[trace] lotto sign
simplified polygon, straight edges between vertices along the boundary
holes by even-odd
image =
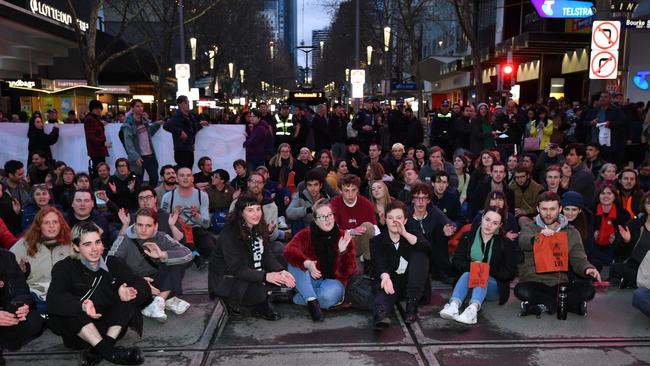
[[[592,50],[591,54],[589,75],[590,79],[617,79],[618,63],[618,51],[614,50],[610,51],[606,50]]]
[[[591,50],[619,50],[620,32],[621,25],[620,21],[594,21],[592,27],[592,31]]]

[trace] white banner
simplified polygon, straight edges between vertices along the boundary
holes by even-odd
[[[231,163],[238,159],[245,159],[245,152],[243,145],[245,138],[243,125],[211,125],[199,131],[196,141],[195,158],[195,166],[201,156],[209,156],[212,160],[214,169],[224,169],[234,178],[234,171]],[[62,124],[60,128],[59,138],[56,144],[52,145],[52,153],[54,158],[65,162],[77,172],[88,171],[88,159],[83,124]],[[4,165],[5,161],[14,159],[26,163],[28,151],[27,123],[0,123],[0,164]],[[171,134],[161,128],[152,138],[159,165],[171,164],[175,165],[173,154],[173,143]],[[127,156],[118,136],[120,124],[106,124],[105,132],[108,140],[112,142],[107,161],[113,172],[115,159]],[[48,124],[44,127],[47,132],[51,131],[53,125]],[[196,165],[193,170],[197,173]]]

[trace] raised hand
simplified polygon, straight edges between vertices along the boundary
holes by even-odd
[[[156,259],[160,259],[166,257],[166,253],[162,250],[160,248],[156,243],[150,242],[144,242],[143,245],[145,254],[152,258]]]
[[[622,239],[623,239],[625,243],[629,243],[631,239],[631,234],[630,229],[624,226],[618,225],[618,229]]]
[[[346,251],[350,242],[352,238],[352,236],[350,230],[346,230],[344,236],[339,239],[338,245],[338,249],[340,253],[342,253]]]

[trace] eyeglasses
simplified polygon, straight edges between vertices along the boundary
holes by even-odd
[[[152,195],[149,195],[145,196],[139,196],[138,199],[140,200],[147,201],[152,199],[155,197]]]
[[[317,216],[315,218],[320,221],[325,221],[331,219],[333,219],[334,215],[333,213],[328,213],[330,214]]]
[[[254,184],[259,185],[264,184],[264,182],[259,180],[250,180],[248,181],[250,184]]]

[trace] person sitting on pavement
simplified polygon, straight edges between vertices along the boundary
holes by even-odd
[[[89,221],[94,223],[101,228],[101,232],[102,240],[110,245],[116,236],[115,232],[110,230],[108,222],[100,212],[94,208],[94,200],[91,191],[86,189],[80,189],[73,192],[71,209],[66,214],[66,220],[69,226],[72,227],[78,223],[84,221]]]
[[[475,191],[467,191],[470,196],[469,201],[469,212],[470,217],[474,217],[478,211],[482,208],[486,199],[491,191],[503,191],[508,204],[508,211],[514,214],[514,194],[508,185],[506,179],[506,165],[498,161],[495,161],[490,167],[491,176],[485,177],[476,187]]]
[[[17,350],[32,340],[41,335],[45,325],[45,319],[36,312],[31,311],[34,307],[33,297],[30,294],[30,289],[25,280],[25,276],[17,263],[16,257],[10,252],[0,248],[0,281],[3,285],[0,294],[0,365],[5,365],[6,361],[2,355],[4,349]],[[5,288],[14,290],[6,292]]]
[[[629,252],[617,250],[623,245],[622,233],[626,230],[631,218],[629,213],[624,209],[616,199],[618,192],[614,186],[608,184],[599,189],[596,197],[597,201],[594,213],[594,246],[587,254],[590,261],[600,272],[605,265],[609,265],[614,262],[618,262],[626,259],[625,255],[630,253]]]
[[[168,164],[160,168],[160,178],[161,183],[155,189],[157,197],[160,197],[158,201],[159,207],[162,203],[162,199],[165,193],[172,191],[177,188],[177,183],[176,168],[173,166]]]
[[[515,169],[514,180],[509,186],[513,193],[515,206],[514,209],[515,217],[526,216],[531,216],[535,214],[536,210],[536,201],[539,194],[543,191],[543,187],[532,179],[530,171],[520,163]]]
[[[51,205],[41,209],[35,217],[33,224],[29,227],[25,234],[10,250],[15,256],[25,276],[36,305],[36,310],[41,314],[47,314],[46,303],[46,296],[51,280],[52,267],[61,260],[69,256],[71,249],[71,235],[70,228],[65,221],[62,213]]]
[[[557,306],[557,299],[560,285],[567,285],[567,311],[586,316],[586,302],[594,298],[595,291],[591,283],[585,280],[591,278],[601,281],[600,273],[588,260],[578,231],[568,224],[568,220],[561,213],[560,197],[556,194],[551,192],[545,192],[538,197],[538,215],[533,219],[522,217],[518,220],[521,228],[518,240],[519,246],[524,255],[524,261],[518,265],[519,281],[514,290],[515,296],[521,300],[521,316],[532,314],[539,316],[544,312],[551,314],[555,313]],[[563,267],[567,269],[550,267],[550,271],[540,272],[537,267],[535,258],[536,252],[539,258],[545,258],[539,242],[542,236],[549,238],[557,233],[564,233],[567,239],[566,258],[560,257],[565,263]],[[569,282],[568,274],[568,267],[573,270],[579,279]]]
[[[440,170],[433,174],[431,183],[433,187],[433,194],[431,197],[431,202],[443,212],[447,218],[454,222],[456,227],[461,227],[464,222],[464,219],[461,215],[461,205],[458,190],[450,188],[450,176],[446,171]]]
[[[505,211],[505,216],[502,220],[502,230],[507,238],[514,241],[517,239],[520,229],[517,220],[513,214],[509,211],[508,202],[505,195],[502,191],[493,191],[489,193],[484,205],[484,209],[478,212],[472,221],[471,230],[476,230],[479,226],[482,220],[483,214],[487,208],[494,206]]]
[[[409,324],[417,321],[418,301],[425,291],[430,291],[426,286],[429,270],[429,260],[430,244],[419,232],[411,233],[406,228],[408,211],[406,205],[399,201],[393,201],[386,208],[386,214],[387,230],[371,240],[370,249],[373,260],[374,277],[373,288],[375,294],[374,315],[373,313],[375,327],[381,329],[390,326],[390,315],[397,300],[406,299],[405,322]]]
[[[26,231],[30,226],[39,210],[47,206],[54,206],[53,197],[50,190],[46,184],[37,184],[32,187],[31,198],[32,196],[32,202],[23,207],[22,218],[22,225],[23,231]]]
[[[91,222],[81,222],[72,228],[72,245],[73,251],[70,256],[54,265],[52,272],[52,279],[47,296],[47,306],[50,317],[48,325],[53,332],[62,337],[64,347],[83,350],[81,354],[83,365],[95,365],[103,359],[115,364],[143,364],[144,358],[138,347],[123,348],[114,346],[118,339],[125,334],[125,327],[130,324],[138,308],[151,298],[151,291],[146,281],[132,272],[121,258],[111,257],[102,258],[104,247],[100,234],[101,229]]]
[[[645,212],[643,205],[641,204],[642,200],[643,192],[639,187],[638,182],[638,174],[636,170],[628,167],[623,169],[618,175],[617,186],[620,194],[618,198],[621,202],[622,207],[627,211],[634,220],[640,212]]]
[[[172,211],[172,213],[159,209],[158,198],[156,191],[153,187],[146,185],[141,185],[135,192],[138,202],[138,209],[148,208],[154,211],[157,217],[158,231],[168,235],[178,242],[184,243],[184,236],[183,229],[178,219],[180,211]],[[135,223],[135,217],[134,214],[128,224],[131,225]],[[125,231],[121,231],[122,235]],[[123,229],[125,229],[123,222]]]
[[[345,287],[349,279],[355,271],[355,250],[350,231],[341,230],[336,224],[332,210],[327,199],[320,199],[314,203],[313,209],[315,218],[308,227],[300,231],[285,247],[284,254],[288,263],[288,270],[296,280],[296,288],[298,292],[293,298],[294,303],[300,305],[307,305],[310,315],[314,321],[322,321],[324,317],[321,309],[328,309],[342,303],[345,293]]]
[[[195,188],[200,190],[205,191],[210,184],[212,176],[212,168],[213,166],[211,158],[207,156],[203,156],[198,160],[197,167],[199,168],[199,172],[198,172],[193,175]]]
[[[217,169],[212,174],[209,186],[205,190],[210,201],[209,210],[211,216],[212,230],[217,235],[225,223],[228,211],[233,199],[238,198],[234,196],[234,189],[229,184],[229,173],[223,169]]]
[[[371,196],[369,197],[374,207],[375,216],[377,221],[377,225],[380,231],[384,231],[386,227],[385,218],[385,207],[391,202],[395,200],[394,198],[390,196],[389,190],[385,182],[379,180],[371,182]],[[409,190],[409,196],[410,194],[410,188]]]
[[[269,237],[267,225],[264,221],[264,216],[261,203],[256,196],[246,193],[238,198],[225,226],[218,237],[217,244],[211,255],[209,268],[208,285],[210,298],[220,297],[225,303],[231,316],[242,316],[242,307],[252,308],[252,315],[271,321],[279,320],[280,316],[271,306],[266,284],[284,286],[291,288],[295,287],[295,278],[282,267],[269,247]],[[259,179],[259,175],[252,175],[250,179]]]
[[[369,248],[370,239],[378,232],[376,217],[372,203],[366,198],[359,194],[360,178],[353,175],[349,174],[344,176],[342,180],[337,183],[342,194],[331,200],[331,206],[335,214],[336,222],[340,229],[345,230],[352,229],[351,233],[355,238],[357,261],[357,273],[369,272],[369,268],[364,268],[364,262],[370,262],[371,258],[371,254]]]
[[[109,189],[107,193],[110,200],[114,202],[119,208],[125,208],[129,210],[135,209],[137,205],[134,199],[134,193],[137,188],[138,180],[136,173],[131,171],[128,159],[124,158],[118,158],[115,163],[115,174],[111,176],[108,183]]]
[[[648,317],[650,317],[650,255],[646,254],[639,266],[637,276],[635,280],[638,287],[633,294],[632,301],[632,305]]]
[[[181,265],[192,261],[192,255],[191,251],[167,234],[158,230],[158,220],[156,210],[149,208],[141,208],[135,214],[135,224],[128,227],[125,234],[119,236],[113,244],[108,255],[122,258],[130,269],[137,275],[145,278],[151,287],[151,292],[155,296],[150,304],[142,310],[142,315],[164,323],[168,319],[165,310],[169,310],[178,315],[182,314],[191,306],[188,302],[171,295],[182,293],[182,280],[184,272]]]
[[[233,168],[236,174],[232,181],[230,182],[230,186],[237,191],[241,192],[245,192],[247,188],[247,184],[249,177],[249,172],[247,168],[247,164],[245,160],[239,159],[233,162]]]
[[[452,319],[463,324],[476,324],[478,312],[481,308],[484,301],[494,301],[498,300],[500,305],[507,302],[510,292],[510,281],[516,277],[517,271],[517,260],[516,245],[501,233],[502,218],[505,214],[505,210],[493,206],[484,211],[481,224],[476,230],[463,234],[452,261],[457,272],[462,273],[455,285],[450,300],[440,312],[440,316],[445,319]],[[471,289],[471,298],[468,305],[461,314],[460,309],[467,295]]]
[[[320,171],[316,170],[311,170],[306,173],[304,181],[305,183],[305,189],[301,191],[296,191],[293,195],[292,200],[286,211],[287,218],[293,222],[292,227],[297,228],[296,233],[301,229],[309,226],[313,220],[313,206],[315,202],[322,198],[330,198],[323,189],[325,184],[324,178]]]

